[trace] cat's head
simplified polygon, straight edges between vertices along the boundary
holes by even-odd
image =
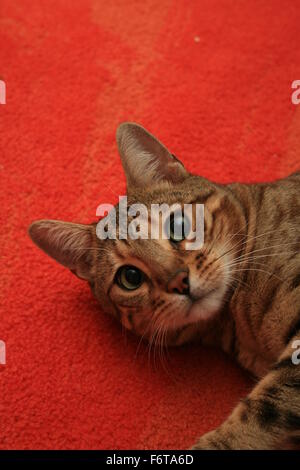
[[[230,264],[239,253],[235,234],[243,233],[243,220],[239,206],[231,191],[225,187],[189,173],[174,155],[152,135],[139,125],[125,122],[117,129],[117,143],[127,181],[127,206],[142,202],[151,215],[152,204],[180,205],[189,204],[192,209],[190,215],[184,215],[185,223],[195,230],[194,209],[197,204],[204,204],[204,244],[197,249],[187,249],[188,241],[185,235],[175,237],[174,228],[184,220],[171,211],[168,218],[169,228],[169,238],[163,237],[164,223],[161,215],[157,220],[149,219],[149,234],[151,234],[151,224],[159,223],[159,238],[153,239],[120,239],[119,218],[120,205],[116,206],[116,239],[99,239],[96,232],[97,224],[86,225],[52,220],[35,221],[28,230],[32,240],[44,251],[79,277],[89,282],[95,295],[105,311],[112,314],[120,320],[124,326],[148,338],[159,328],[164,331],[175,332],[188,325],[205,322],[219,313],[234,282],[230,273]],[[129,224],[134,217],[128,217]]]

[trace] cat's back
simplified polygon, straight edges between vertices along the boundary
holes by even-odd
[[[283,223],[290,222],[294,224],[295,218],[300,220],[300,170],[284,178],[271,182],[253,184],[235,183],[227,185],[234,194],[243,208],[247,224],[256,232],[261,232],[263,228],[269,226],[270,230],[277,227]]]

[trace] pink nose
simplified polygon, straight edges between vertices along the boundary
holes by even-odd
[[[175,293],[183,295],[189,295],[189,282],[188,273],[183,270],[179,270],[169,281],[167,287],[167,292],[170,293]]]

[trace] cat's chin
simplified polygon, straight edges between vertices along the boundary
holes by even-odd
[[[222,304],[222,298],[224,297],[216,292],[213,292],[203,299],[195,300],[189,309],[186,317],[187,323],[193,323],[201,321],[206,321],[210,319],[214,316],[220,311]]]

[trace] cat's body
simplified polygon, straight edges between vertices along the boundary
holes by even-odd
[[[243,253],[240,262],[232,266],[237,268],[235,275],[242,274],[240,281],[225,309],[225,316],[230,318],[229,334],[222,335],[221,347],[227,352],[234,355],[240,364],[259,377],[265,374],[278,358],[278,353],[284,350],[288,341],[292,338],[295,325],[300,323],[300,293],[298,289],[300,282],[300,172],[273,183],[247,185],[235,183],[227,186],[239,201],[244,212],[247,223],[247,232],[243,244]]]
[[[300,366],[292,362],[295,342],[300,336],[300,172],[273,183],[220,185],[188,173],[180,163],[161,143],[139,126],[128,123],[119,127],[117,138],[120,154],[127,178],[128,205],[141,202],[148,208],[153,204],[205,204],[204,245],[198,250],[186,250],[186,240],[133,240],[129,239],[101,240],[96,236],[96,224],[88,226],[54,221],[39,221],[31,225],[30,236],[45,251],[89,283],[104,310],[114,315],[127,328],[151,342],[173,345],[198,340],[206,344],[220,347],[261,380],[246,399],[241,402],[220,428],[200,438],[195,448],[221,449],[226,448],[240,449],[280,448],[291,442],[297,443],[300,437]]]

